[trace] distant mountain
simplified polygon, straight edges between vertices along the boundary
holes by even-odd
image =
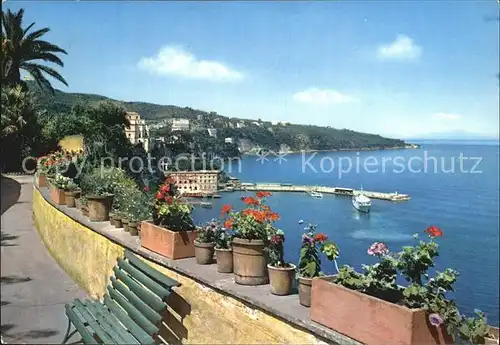
[[[172,105],[162,105],[143,102],[127,102],[114,100],[104,96],[94,94],[74,93],[68,93],[56,90],[54,95],[41,92],[34,83],[27,84],[45,108],[50,112],[56,114],[69,112],[72,106],[80,102],[87,103],[94,103],[105,100],[115,101],[123,105],[127,111],[136,111],[146,120],[153,121],[175,118],[185,118],[190,120],[191,130],[199,132],[207,128],[217,128],[217,140],[224,144],[224,138],[228,137],[237,139],[239,143],[245,142],[246,150],[257,148],[276,150],[289,150],[293,151],[306,150],[333,150],[380,149],[406,147],[403,140],[386,138],[379,135],[356,132],[346,129],[338,129],[327,127],[304,125],[299,125],[284,123],[278,124],[267,121],[244,119],[222,116],[214,112],[208,112],[187,107],[180,107]]]

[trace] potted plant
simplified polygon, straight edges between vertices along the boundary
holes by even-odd
[[[67,184],[65,190],[65,199],[67,207],[72,208],[76,207],[76,205],[75,201],[80,195],[80,190],[78,185],[71,179]]]
[[[52,164],[52,162],[47,156],[44,156],[37,158],[36,183],[39,187],[47,187],[47,174]]]
[[[285,238],[283,232],[277,229],[276,233],[270,236],[270,244],[268,248],[269,260],[268,268],[271,288],[271,293],[277,295],[287,295],[291,294],[296,266],[285,262],[284,257],[284,242]]]
[[[390,253],[385,243],[375,242],[367,250],[368,254],[376,257],[378,262],[372,265],[364,265],[362,273],[357,272],[350,266],[342,266],[337,275],[313,279],[312,286],[311,319],[363,343],[376,345],[391,344],[438,344],[453,343],[453,336],[463,320],[454,302],[446,297],[446,293],[453,290],[458,273],[451,269],[447,269],[430,278],[428,272],[429,268],[434,266],[434,259],[438,254],[438,246],[434,239],[443,235],[442,231],[434,225],[424,231],[430,236],[430,242],[420,241],[416,246],[405,246],[400,252]],[[396,283],[398,275],[408,280],[408,286],[401,286]],[[335,308],[330,307],[334,300]]]
[[[258,191],[255,196],[242,197],[242,201],[247,206],[244,210],[237,212],[232,212],[231,205],[224,205],[222,211],[224,217],[226,217],[225,223],[225,227],[233,229],[235,232],[232,242],[233,256],[233,269],[236,283],[243,285],[261,285],[269,283],[267,264],[267,258],[265,254],[265,249],[269,244],[269,238],[277,232],[273,224],[280,216],[269,208],[264,201],[271,193]]]
[[[51,185],[50,192],[51,200],[55,203],[59,205],[64,205],[66,204],[65,195],[65,189],[67,188],[68,184],[71,180],[70,178],[63,176],[59,174],[56,174],[54,179],[50,180]]]
[[[172,259],[178,259],[191,257],[195,256],[194,240],[196,239],[197,233],[191,217],[192,206],[183,199],[177,189],[173,180],[169,177],[159,188],[155,195],[154,205],[152,207],[152,221],[141,221],[141,245],[146,248]]]
[[[88,216],[88,200],[86,196],[82,195],[81,197],[80,195],[79,202],[80,206],[80,210],[84,216]]]
[[[488,326],[485,314],[479,310],[474,310],[477,316],[475,317],[466,318],[464,317],[460,326],[458,329],[459,335],[462,339],[469,341],[472,345],[473,344],[499,345],[499,329],[495,327]]]
[[[299,259],[298,270],[298,280],[299,300],[300,304],[307,307],[311,307],[311,290],[313,278],[318,277],[322,275],[321,268],[321,254],[326,255],[327,259],[334,261],[336,268],[337,266],[336,259],[339,254],[338,248],[334,243],[330,242],[325,234],[316,232],[317,228],[315,224],[310,224],[304,228],[304,232],[302,236],[302,242]],[[302,221],[298,223],[302,224]]]
[[[112,206],[114,195],[114,190],[116,186],[114,168],[110,171],[102,171],[98,168],[92,171],[82,182],[83,186],[85,187],[86,195],[88,202],[88,212],[89,220],[95,222],[109,221],[109,214]]]
[[[219,222],[215,219],[212,219],[211,221],[198,228],[198,236],[194,242],[196,262],[201,265],[211,264],[213,262],[215,242],[215,235],[217,230],[220,226]]]
[[[215,251],[217,266],[217,271],[220,273],[233,273],[233,261],[232,244],[233,232],[229,228],[229,224],[224,224],[224,227],[218,226],[215,232]]]
[[[121,228],[123,227],[122,220],[122,213],[119,211],[115,211],[113,215],[114,224],[115,228]]]

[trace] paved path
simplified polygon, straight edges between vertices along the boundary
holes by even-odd
[[[2,176],[1,183],[1,202],[2,206],[1,225],[1,330],[3,341],[10,343],[41,343],[48,344],[61,342],[67,327],[67,322],[64,312],[64,304],[77,297],[86,298],[86,293],[73,282],[49,254],[39,236],[34,226],[32,214],[32,202],[33,188],[31,176],[19,176],[6,178]]]

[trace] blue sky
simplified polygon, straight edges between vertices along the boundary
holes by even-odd
[[[499,43],[498,21],[484,19],[498,16],[499,6],[496,1],[405,1],[243,2],[49,2],[26,2],[7,0],[10,9],[25,8],[26,23],[35,21],[38,28],[48,26],[52,30],[46,38],[66,49],[65,66],[61,71],[70,84],[69,88],[55,84],[64,91],[102,94],[116,99],[188,106],[229,116],[334,126],[395,137],[421,137],[433,133],[460,131],[498,137],[499,125]]]

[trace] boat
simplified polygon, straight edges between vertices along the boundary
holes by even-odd
[[[212,203],[210,202],[200,202],[200,206],[203,208],[212,208]]]
[[[323,194],[317,191],[312,191],[308,192],[309,194],[310,195],[315,198],[323,198]]]
[[[352,197],[352,203],[353,207],[359,211],[367,213],[370,211],[371,203],[371,202],[370,198],[369,198],[363,194],[359,194]]]

